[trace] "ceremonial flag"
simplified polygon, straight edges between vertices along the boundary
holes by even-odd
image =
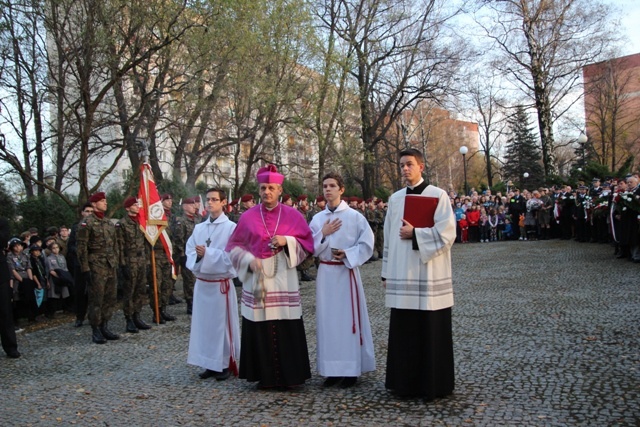
[[[201,210],[200,215],[204,218],[208,216],[207,208],[203,200],[202,195],[199,195],[200,204],[200,208]]]
[[[166,230],[168,223],[168,219],[165,213],[153,176],[149,163],[143,163],[140,168],[141,173],[140,186],[138,197],[141,208],[138,215],[141,228],[151,246],[154,246],[157,240],[160,239],[163,245],[166,254],[173,267],[173,272],[175,276],[175,265],[173,265],[172,247],[171,242]]]

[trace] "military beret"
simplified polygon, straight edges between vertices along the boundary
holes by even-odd
[[[173,199],[172,195],[169,193],[165,193],[160,196],[161,201],[168,200],[169,198],[169,200]]]
[[[374,200],[371,198],[369,198],[365,200],[366,203],[370,203]]]
[[[234,206],[237,205],[238,201],[238,199],[236,199],[232,200],[229,204],[230,206]]]
[[[308,196],[303,194],[304,195],[301,195],[297,197],[297,201],[302,201],[307,200]]]
[[[124,208],[128,208],[135,204],[137,204],[137,198],[132,196],[131,196],[126,199],[125,200],[123,204],[124,206]]]
[[[282,202],[285,202],[291,199],[291,196],[288,194],[283,194],[282,198]]]
[[[245,194],[240,198],[241,202],[248,202],[254,199],[253,195],[251,194]]]
[[[194,203],[193,198],[183,198],[181,204],[184,205],[188,204],[192,204]]]
[[[315,203],[324,202],[326,201],[323,195],[320,195],[316,197],[315,202]]]
[[[106,194],[103,192],[97,192],[90,196],[89,201],[89,202],[94,203],[98,202],[102,200],[106,199]]]

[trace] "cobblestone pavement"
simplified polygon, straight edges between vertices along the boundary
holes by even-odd
[[[385,391],[384,384],[388,315],[379,278],[381,262],[367,264],[363,271],[378,365],[376,372],[363,375],[354,389],[322,389],[322,378],[315,374],[315,346],[314,283],[303,284],[305,322],[314,376],[301,391],[291,392],[256,391],[255,385],[236,379],[220,382],[198,379],[200,369],[186,364],[189,328],[185,305],[172,306],[170,311],[179,315],[178,320],[135,335],[123,334],[121,340],[103,345],[90,344],[90,327],[74,328],[71,323],[19,336],[20,359],[0,358],[0,426],[50,425],[169,426],[181,425],[194,426],[231,425],[245,426],[450,425],[594,425],[640,425],[640,265],[614,259],[610,246],[556,241],[456,245],[453,249],[455,304],[453,313],[456,366],[456,394],[428,404],[418,399],[398,400]],[[120,311],[112,322],[112,329],[124,331],[124,320]]]

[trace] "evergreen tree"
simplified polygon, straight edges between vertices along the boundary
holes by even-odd
[[[508,121],[510,135],[506,147],[505,162],[503,168],[503,176],[514,181],[520,188],[525,187],[530,190],[538,188],[544,181],[544,172],[541,159],[541,150],[537,143],[537,139],[533,132],[533,128],[523,106],[518,106],[515,113]],[[528,178],[524,178],[524,173],[528,173]]]

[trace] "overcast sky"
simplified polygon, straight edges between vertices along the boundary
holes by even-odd
[[[625,43],[623,47],[622,54],[626,56],[631,54],[640,53],[640,0],[605,0],[609,3],[620,9],[622,18],[621,27],[622,31],[627,35],[629,43]]]

